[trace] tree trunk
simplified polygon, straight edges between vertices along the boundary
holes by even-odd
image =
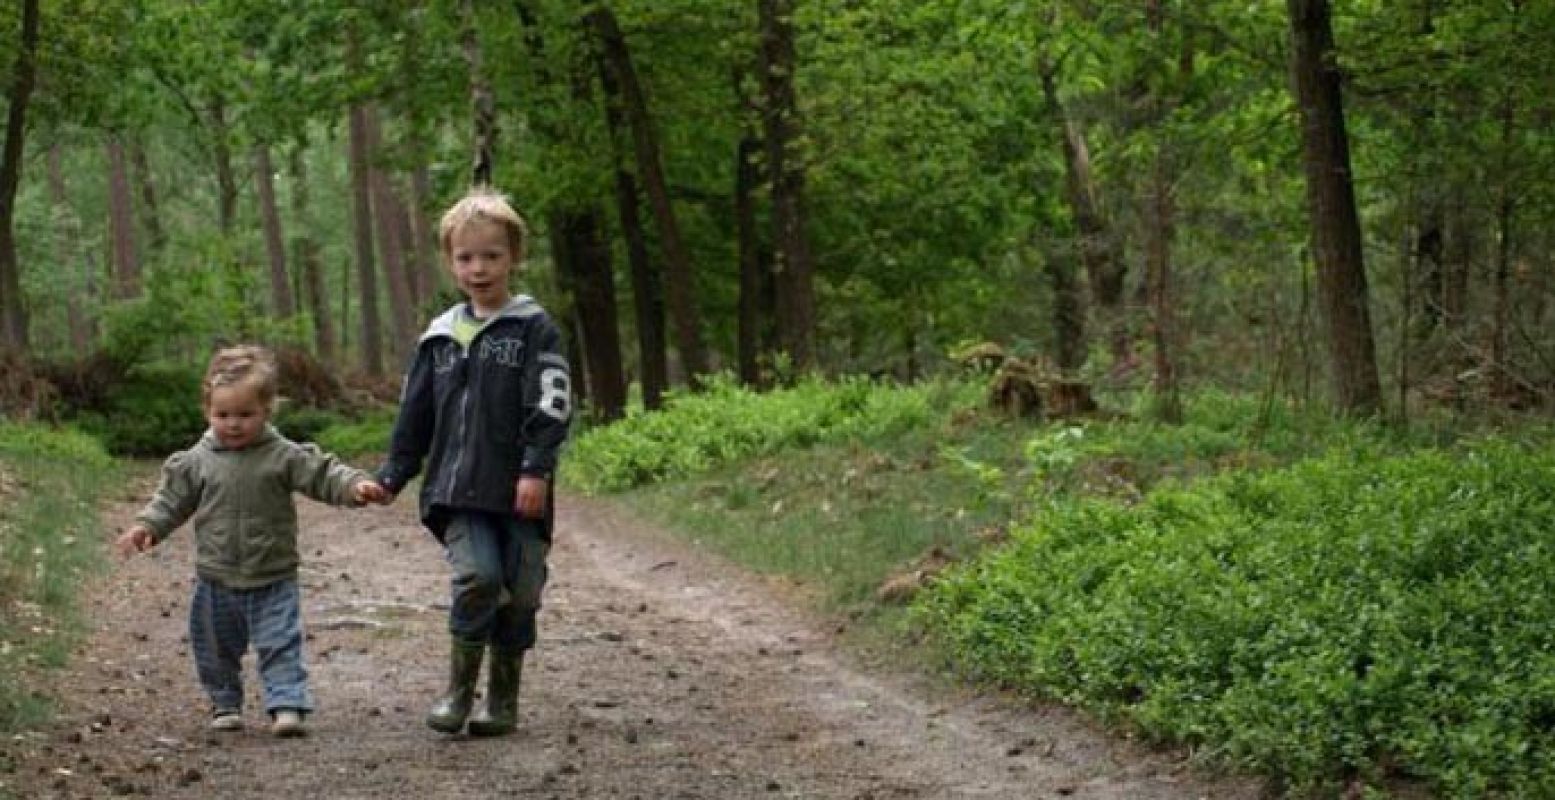
[[[20,284],[20,271],[14,237],[14,205],[21,175],[26,113],[36,78],[36,55],[39,38],[39,0],[23,0],[19,46],[9,94],[5,138],[0,155],[0,337],[0,348],[23,352],[29,349],[28,322]]]
[[[600,39],[603,56],[621,92],[626,116],[633,140],[638,172],[659,229],[660,243],[664,253],[668,303],[675,330],[677,346],[688,381],[694,388],[708,371],[708,362],[701,331],[701,321],[696,299],[695,274],[680,231],[661,164],[661,151],[654,126],[624,38],[611,11],[603,5],[594,8],[586,17]]]
[[[83,301],[90,299],[93,291],[92,263],[82,245],[82,225],[79,217],[70,206],[65,179],[62,147],[56,143],[49,148],[47,158],[47,175],[50,199],[58,227],[56,238],[66,275],[72,265],[80,264],[83,268],[81,281],[66,279],[70,286],[66,293],[66,316],[70,346],[76,354],[89,353],[95,336],[95,329],[83,306]]]
[[[760,247],[754,195],[760,180],[756,160],[763,151],[763,144],[747,131],[739,141],[736,148],[734,202],[739,270],[739,287],[737,341],[737,357],[740,380],[747,386],[760,387],[763,383],[760,368],[763,320],[761,300],[766,274],[760,256]]]
[[[362,367],[367,374],[378,377],[384,374],[381,324],[377,302],[377,281],[373,244],[373,212],[371,200],[367,111],[361,103],[354,103],[349,110],[349,177],[351,187],[354,241],[358,278],[358,294],[360,302]]]
[[[567,271],[571,280],[577,316],[582,328],[582,345],[595,419],[607,423],[625,416],[626,394],[618,330],[613,272],[609,248],[605,242],[600,212],[596,208],[557,216],[563,229],[558,233],[566,241]]]
[[[134,179],[139,188],[140,202],[137,206],[139,212],[141,226],[148,236],[150,253],[154,256],[162,251],[166,243],[166,234],[161,221],[159,204],[154,178],[144,144],[137,138],[126,145]]]
[[[476,18],[476,10],[474,0],[461,0],[459,8],[461,17],[461,46],[468,70],[472,111],[473,151],[471,182],[474,186],[492,186],[495,144],[498,133],[494,97],[483,70],[482,52],[478,36],[480,26]]]
[[[307,146],[300,142],[291,148],[289,168],[292,178],[291,195],[295,230],[299,231],[294,238],[295,263],[301,272],[304,298],[312,318],[315,349],[320,360],[325,364],[336,365],[337,356],[333,315],[329,311],[319,247],[309,231],[310,211],[310,190],[305,158]]]
[[[416,334],[411,316],[411,302],[400,232],[400,222],[395,210],[399,203],[390,178],[377,163],[382,150],[381,128],[376,107],[369,102],[362,106],[367,165],[372,209],[382,270],[387,285],[391,318],[389,332],[390,356],[395,364],[403,361]]]
[[[1126,363],[1131,360],[1132,346],[1128,332],[1123,306],[1126,265],[1122,257],[1111,225],[1097,198],[1097,190],[1092,176],[1088,146],[1083,132],[1058,95],[1056,69],[1044,55],[1039,65],[1039,75],[1046,106],[1059,128],[1065,167],[1065,198],[1073,217],[1079,257],[1086,273],[1096,316],[1109,341],[1109,348],[1115,363]]]
[[[815,334],[816,317],[813,262],[807,234],[804,194],[806,177],[801,154],[795,151],[802,129],[794,89],[794,75],[797,65],[792,21],[797,0],[759,0],[761,80],[765,104],[764,133],[767,158],[767,174],[771,185],[772,219],[778,311],[779,336],[797,372],[808,372],[816,363]]]
[[[225,236],[230,236],[236,228],[236,210],[239,193],[228,140],[229,127],[226,115],[225,99],[218,95],[212,101],[209,111],[214,158],[218,184],[218,217],[220,229]]]
[[[136,251],[134,231],[135,225],[127,160],[124,147],[118,134],[110,133],[106,146],[109,175],[109,230],[110,260],[113,277],[113,295],[117,300],[140,297],[143,289],[141,267]]]
[[[1163,421],[1174,424],[1182,422],[1183,412],[1178,386],[1175,361],[1175,322],[1172,286],[1172,249],[1175,238],[1175,198],[1173,193],[1176,176],[1175,153],[1171,134],[1166,125],[1169,116],[1179,102],[1175,86],[1185,84],[1193,70],[1193,51],[1185,29],[1180,34],[1183,38],[1175,81],[1158,83],[1151,101],[1153,122],[1157,129],[1157,148],[1151,179],[1146,248],[1147,280],[1154,349],[1154,367],[1153,386],[1155,415]],[[1159,39],[1165,31],[1165,10],[1160,0],[1153,0],[1147,7],[1148,26],[1152,36]]]
[[[1501,124],[1501,148],[1500,181],[1497,206],[1497,225],[1498,239],[1493,288],[1494,303],[1490,338],[1489,371],[1492,396],[1503,401],[1510,399],[1515,391],[1515,374],[1510,360],[1509,335],[1512,303],[1510,297],[1511,266],[1516,252],[1516,199],[1512,188],[1514,148],[1517,134],[1515,101],[1510,93],[1502,101],[1499,113]]]
[[[272,312],[280,319],[290,319],[295,313],[296,307],[286,264],[286,250],[279,211],[276,204],[274,188],[274,172],[268,144],[257,144],[253,153],[256,183],[262,227],[268,260]]]
[[[1081,294],[1074,254],[1065,248],[1049,247],[1043,255],[1047,275],[1052,289],[1054,306],[1052,316],[1056,364],[1065,375],[1073,374],[1083,365],[1086,357],[1086,343],[1084,339],[1084,304]]]
[[[639,354],[641,383],[644,408],[654,410],[661,408],[663,395],[668,386],[667,346],[665,337],[662,276],[651,258],[642,224],[638,183],[628,166],[631,156],[623,151],[622,142],[630,135],[625,122],[620,87],[600,48],[598,66],[603,91],[606,122],[612,143],[618,218],[626,248],[631,279]]]
[[[1371,323],[1360,227],[1355,203],[1341,89],[1327,0],[1287,0],[1292,37],[1291,65],[1295,94],[1303,122],[1303,151],[1320,301],[1325,313],[1333,388],[1338,409],[1354,415],[1373,416],[1381,412],[1381,395]]]

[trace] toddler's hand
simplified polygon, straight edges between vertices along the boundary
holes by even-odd
[[[515,493],[515,511],[519,516],[527,518],[540,518],[544,516],[548,491],[548,483],[545,479],[534,476],[526,475],[521,477],[517,483]]]
[[[124,558],[138,552],[143,552],[155,544],[154,538],[151,531],[147,528],[138,524],[123,532],[116,540],[114,546],[120,557]]]
[[[393,499],[393,495],[377,481],[367,480],[357,483],[353,488],[353,499],[359,504],[365,504],[370,502],[382,504],[389,504]]]

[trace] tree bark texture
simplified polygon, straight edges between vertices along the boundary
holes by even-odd
[[[1371,416],[1381,412],[1381,394],[1371,322],[1360,227],[1354,195],[1341,88],[1327,0],[1287,0],[1292,37],[1291,66],[1296,99],[1301,112],[1306,183],[1320,301],[1326,320],[1331,379],[1338,409],[1354,415]]]
[[[650,410],[661,409],[668,384],[667,344],[665,335],[662,275],[651,257],[642,223],[639,185],[630,168],[632,157],[623,143],[629,140],[630,132],[622,105],[621,91],[613,70],[603,56],[603,48],[598,48],[598,67],[603,91],[606,125],[612,141],[617,212],[632,282],[633,304],[639,352],[641,390],[644,407]]]
[[[109,231],[109,250],[113,281],[113,298],[120,299],[140,297],[143,291],[141,267],[136,250],[133,203],[125,149],[119,134],[111,133],[106,143],[108,171]]]
[[[315,350],[322,363],[333,365],[337,363],[336,339],[334,319],[329,310],[319,246],[309,231],[311,193],[305,159],[305,144],[299,143],[291,148],[289,170],[292,177],[292,206],[295,229],[299,232],[294,236],[294,263],[301,274],[304,300],[312,318]]]
[[[377,302],[378,292],[373,240],[373,214],[371,201],[367,110],[361,102],[350,106],[348,124],[349,174],[352,202],[353,234],[358,280],[358,295],[360,303],[362,367],[367,374],[378,377],[384,374],[381,322]]]
[[[495,143],[498,132],[494,96],[484,72],[482,53],[478,35],[479,26],[474,0],[460,0],[461,26],[461,45],[469,76],[472,116],[473,149],[471,180],[472,186],[491,186],[493,181]]]
[[[236,227],[236,211],[239,193],[228,139],[229,133],[225,99],[218,95],[212,101],[209,108],[210,133],[212,140],[214,163],[218,185],[218,219],[223,235],[231,235]]]
[[[804,193],[806,180],[802,155],[795,150],[802,131],[794,85],[797,60],[792,21],[797,0],[759,0],[760,66],[764,105],[764,133],[770,191],[778,310],[779,337],[797,372],[810,371],[816,364],[814,264],[808,238]]]
[[[255,146],[253,153],[255,176],[262,230],[266,247],[272,312],[279,318],[287,319],[295,315],[296,307],[286,261],[286,250],[279,210],[276,203],[274,187],[274,170],[268,145],[262,143]]]
[[[166,233],[161,221],[160,208],[154,178],[145,146],[140,140],[136,139],[126,144],[131,166],[133,178],[139,190],[139,202],[136,207],[139,212],[141,226],[148,238],[149,251],[154,255],[161,252],[166,243]]]
[[[625,416],[626,390],[619,339],[613,271],[609,248],[605,241],[601,213],[595,208],[559,216],[568,261],[567,270],[571,280],[577,315],[582,329],[582,346],[595,416],[598,421],[609,422]]]
[[[26,113],[36,79],[36,56],[39,39],[39,0],[23,0],[20,37],[8,101],[5,138],[0,155],[0,336],[4,337],[0,345],[24,353],[29,347],[27,314],[21,293],[19,268],[14,237],[14,204],[21,175]]]
[[[363,105],[369,187],[382,273],[387,285],[390,312],[389,351],[393,363],[398,364],[403,361],[418,332],[412,319],[410,292],[402,244],[400,220],[396,212],[399,201],[390,177],[379,163],[383,147],[378,110],[374,104]]]
[[[661,150],[656,131],[624,37],[612,12],[602,4],[589,13],[588,19],[600,40],[603,56],[621,92],[624,112],[632,134],[637,170],[658,227],[660,243],[665,259],[666,295],[681,361],[689,384],[696,387],[700,377],[708,372],[708,361],[702,335],[694,272],[671,201],[661,162]]]

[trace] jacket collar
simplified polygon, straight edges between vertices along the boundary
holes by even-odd
[[[211,451],[222,452],[232,452],[233,450],[222,445],[212,429],[207,428],[200,440],[200,444]],[[266,424],[264,428],[248,446],[241,449],[250,449],[261,445],[279,437],[279,433],[272,424]]]
[[[474,314],[469,308],[469,304],[465,302],[454,305],[432,320],[419,341],[441,336],[452,336],[454,324],[460,314]],[[534,316],[542,311],[540,306],[531,296],[520,294],[511,297],[506,305],[487,321],[506,318],[522,319]]]

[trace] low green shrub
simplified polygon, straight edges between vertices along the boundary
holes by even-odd
[[[339,420],[318,432],[314,440],[321,448],[344,459],[363,459],[386,453],[397,409],[392,406],[373,410],[358,419],[350,421]]]
[[[116,455],[144,457],[160,457],[187,447],[200,436],[206,426],[201,410],[201,370],[196,367],[162,364],[136,366],[113,395],[108,398],[106,408],[82,412],[71,421],[101,441],[108,451]]]
[[[661,411],[636,414],[612,425],[590,429],[571,444],[562,462],[564,481],[585,491],[616,491],[637,485],[698,474],[739,459],[825,442],[890,435],[944,416],[950,410],[977,402],[977,388],[960,384],[928,384],[904,387],[856,379],[828,382],[812,378],[788,389],[763,393],[752,392],[726,377],[713,379],[701,393],[672,396]]]
[[[1283,776],[1294,787],[1328,791],[1344,777],[1380,782],[1399,773],[1426,780],[1448,797],[1555,795],[1555,593],[1555,454],[1530,448],[1488,443],[1390,458],[1373,449],[1348,450],[1279,470],[1230,473],[1187,488],[1162,489],[1131,509],[1100,501],[1061,502],[1015,534],[1011,544],[939,581],[915,608],[917,622],[946,644],[957,662],[974,674],[1076,703],[1162,739],[1197,743],[1221,758]]]

